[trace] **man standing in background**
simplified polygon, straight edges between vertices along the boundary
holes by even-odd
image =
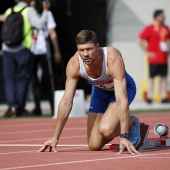
[[[41,90],[40,81],[38,75],[38,66],[40,65],[42,69],[44,77],[44,82],[47,88],[47,97],[49,101],[51,107],[52,115],[54,114],[54,99],[53,94],[55,89],[52,88],[54,88],[54,84],[53,77],[51,74],[50,69],[52,72],[51,63],[51,51],[49,47],[49,36],[50,38],[53,46],[54,52],[54,56],[56,63],[60,62],[61,56],[60,52],[57,38],[56,25],[52,12],[48,9],[47,16],[47,21],[42,29],[34,29],[33,37],[33,41],[31,50],[33,54],[32,75],[32,87],[34,100],[35,104],[35,108],[33,109],[32,114],[38,116],[42,115],[41,110],[40,104],[41,94]],[[33,6],[37,11],[40,16],[41,16],[43,11],[41,9],[42,4],[39,4],[37,0],[31,0],[30,2],[30,6]],[[43,0],[49,5],[50,7],[50,2],[46,0]]]
[[[161,77],[160,84],[162,103],[167,103],[169,102],[166,96],[167,96],[167,84],[168,64],[168,57],[170,50],[170,42],[169,44],[170,38],[170,32],[169,28],[165,24],[165,15],[163,10],[155,10],[153,16],[154,19],[154,23],[147,26],[143,29],[139,35],[138,40],[138,42],[140,46],[145,52],[148,58],[149,66],[149,77],[147,93],[147,103],[152,103],[153,98],[154,80],[155,76],[159,75]]]
[[[30,53],[31,55],[30,47],[31,49],[32,39],[32,27],[35,27],[39,29],[43,28],[44,25],[47,19],[47,10],[48,10],[45,3],[43,1],[43,13],[40,18],[36,11],[33,7],[27,7],[28,3],[27,0],[15,0],[16,4],[13,9],[16,12],[18,12],[22,10],[21,14],[23,17],[24,25],[23,29],[24,35],[24,37],[21,43],[16,46],[11,47],[5,43],[4,42],[2,47],[3,51],[3,74],[5,83],[5,87],[6,97],[8,108],[4,114],[4,117],[9,117],[14,115],[14,113],[15,113],[17,117],[24,116],[22,115],[28,116],[29,114],[25,109],[25,105],[28,89],[29,82],[30,80],[31,58]],[[3,17],[0,17],[5,20],[6,20],[9,15],[10,15],[12,11],[10,7],[5,13]]]

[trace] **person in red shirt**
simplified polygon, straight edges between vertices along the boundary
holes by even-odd
[[[165,24],[165,15],[163,10],[155,10],[154,14],[153,15],[154,19],[154,23],[151,24],[147,26],[143,29],[139,35],[138,40],[138,42],[140,46],[145,52],[148,57],[149,67],[149,77],[147,93],[147,101],[149,104],[152,103],[153,94],[154,78],[154,77],[158,75],[161,77],[160,86],[161,91],[162,103],[166,103],[170,101],[166,98],[167,90],[167,83],[168,63],[168,57],[170,50],[169,39],[170,41],[170,32],[169,28]]]

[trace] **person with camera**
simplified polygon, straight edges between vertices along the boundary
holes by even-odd
[[[31,62],[31,58],[30,53],[31,55],[32,35],[33,30],[32,27],[34,27],[40,29],[44,26],[47,20],[47,10],[48,10],[45,2],[42,2],[43,11],[41,16],[39,16],[35,9],[32,7],[28,7],[29,0],[15,0],[16,4],[13,8],[8,8],[2,18],[4,19],[4,24],[5,24],[10,15],[14,12],[17,13],[21,13],[21,15],[23,19],[23,39],[21,43],[16,45],[10,45],[10,46],[4,41],[2,45],[3,55],[3,73],[5,85],[6,98],[8,107],[4,114],[4,117],[12,117],[15,113],[17,117],[24,116],[29,116],[30,114],[25,109],[25,105],[28,89],[29,82],[30,80]],[[10,25],[6,25],[9,27],[10,29]]]
[[[40,65],[42,69],[45,86],[47,90],[47,97],[49,101],[51,108],[52,114],[53,116],[54,108],[53,94],[54,92],[54,84],[52,71],[51,62],[51,54],[49,37],[51,41],[53,46],[54,52],[54,56],[56,63],[60,62],[61,58],[61,56],[57,39],[56,24],[52,12],[48,9],[47,15],[47,19],[46,23],[42,29],[34,29],[33,38],[33,42],[31,50],[32,52],[33,57],[32,72],[32,88],[35,105],[35,107],[32,112],[32,114],[38,116],[42,115],[40,104],[41,96],[41,84],[40,79],[38,76],[38,66]],[[40,16],[42,15],[42,11],[41,2],[42,0],[31,0],[30,2],[30,6],[34,7],[37,11]],[[50,8],[50,1],[46,0],[42,1],[46,2],[48,8]]]

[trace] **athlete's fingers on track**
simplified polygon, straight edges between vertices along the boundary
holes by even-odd
[[[40,152],[44,152],[48,147],[48,145],[44,145],[37,151]]]
[[[140,154],[135,148],[133,144],[130,145],[132,151],[136,154]]]
[[[125,148],[126,147],[120,146],[119,148],[119,152],[116,154],[122,154]]]
[[[57,152],[56,147],[57,146],[52,146],[52,150],[53,152]]]
[[[126,147],[129,152],[129,153],[134,154],[135,154],[131,148],[131,145],[127,145],[127,147]]]
[[[52,152],[52,146],[49,146],[49,152]]]
[[[117,154],[122,154],[123,150],[121,147],[119,151]]]

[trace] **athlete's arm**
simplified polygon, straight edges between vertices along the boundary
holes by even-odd
[[[119,113],[120,125],[120,132],[121,134],[130,132],[129,131],[129,109],[127,92],[126,85],[125,68],[123,60],[120,52],[119,51],[119,50],[109,47],[108,62],[108,74],[114,77],[114,84],[115,94],[117,105]],[[118,153],[122,153],[123,149],[123,148],[127,148],[128,151],[133,154],[134,153],[138,153],[130,141],[125,138],[120,138],[120,152]]]
[[[59,138],[66,122],[68,118],[72,108],[73,102],[73,100],[75,93],[79,77],[79,64],[77,61],[73,61],[75,60],[74,57],[69,61],[66,71],[67,77],[65,88],[65,92],[61,100],[58,108],[58,112],[56,121],[56,125],[53,137],[46,141],[42,147],[40,148],[39,152],[43,152],[48,148],[52,151],[56,152],[56,146],[59,140]]]
[[[114,83],[115,95],[117,103],[117,105],[119,109],[120,125],[121,129],[121,133],[128,133],[129,129],[129,110],[127,93],[126,86],[125,69],[124,63],[120,53],[117,49],[114,49],[114,57],[109,57],[108,64],[108,70],[110,75],[114,77]]]

